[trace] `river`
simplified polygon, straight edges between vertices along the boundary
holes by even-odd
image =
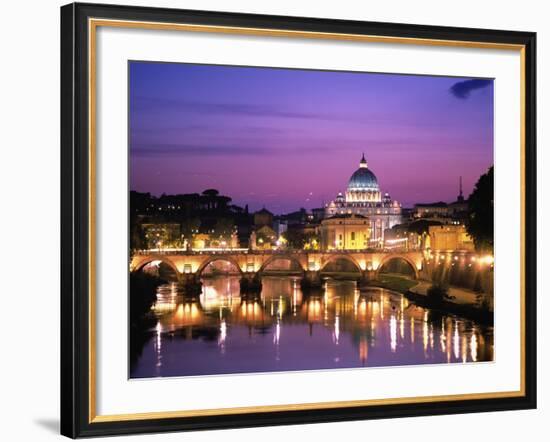
[[[262,278],[262,293],[256,296],[241,297],[238,276],[216,276],[203,279],[203,291],[198,299],[186,299],[179,293],[175,282],[158,287],[157,300],[153,307],[156,321],[145,333],[142,350],[132,361],[129,374],[133,378],[201,375],[299,370],[389,366],[446,363],[467,363],[493,360],[493,328],[453,316],[438,314],[409,302],[403,295],[383,289],[375,288],[359,292],[354,281],[326,280],[323,291],[305,296],[300,289],[299,279],[294,277],[272,276]]]

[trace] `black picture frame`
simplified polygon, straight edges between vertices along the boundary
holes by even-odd
[[[91,436],[276,425],[462,413],[536,408],[536,124],[536,33],[525,32],[368,22],[156,8],[74,3],[61,7],[61,434],[72,438]],[[366,35],[435,40],[521,45],[524,52],[524,278],[524,396],[377,405],[248,413],[211,416],[147,418],[136,420],[93,421],[90,417],[90,289],[90,245],[88,233],[90,224],[90,201],[88,140],[91,135],[89,129],[89,27],[87,21],[92,18],[169,23],[176,23],[343,34]]]

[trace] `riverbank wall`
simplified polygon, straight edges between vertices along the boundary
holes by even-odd
[[[439,312],[443,314],[450,313],[464,318],[473,320],[481,324],[493,326],[494,320],[494,312],[486,307],[480,307],[475,299],[475,293],[465,291],[467,290],[450,287],[449,292],[450,299],[435,299],[428,296],[426,287],[428,287],[432,284],[427,282],[422,282],[403,293],[405,297],[415,304]]]

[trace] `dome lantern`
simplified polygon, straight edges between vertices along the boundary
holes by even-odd
[[[379,187],[377,179],[373,172],[367,167],[367,162],[363,154],[362,158],[360,162],[359,167],[352,175],[349,180],[348,185],[348,192],[361,191],[370,191],[379,192]]]

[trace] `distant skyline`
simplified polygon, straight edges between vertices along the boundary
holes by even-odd
[[[212,187],[233,199],[233,203],[255,210],[265,207],[275,213],[320,207],[345,190],[350,176],[357,168],[363,151],[370,169],[376,174],[382,192],[387,192],[406,208],[418,203],[455,200],[458,194],[459,176],[463,177],[464,196],[468,198],[478,178],[493,164],[493,81],[483,79],[226,66],[168,63],[130,62],[129,101],[130,189],[155,194],[199,193]]]

